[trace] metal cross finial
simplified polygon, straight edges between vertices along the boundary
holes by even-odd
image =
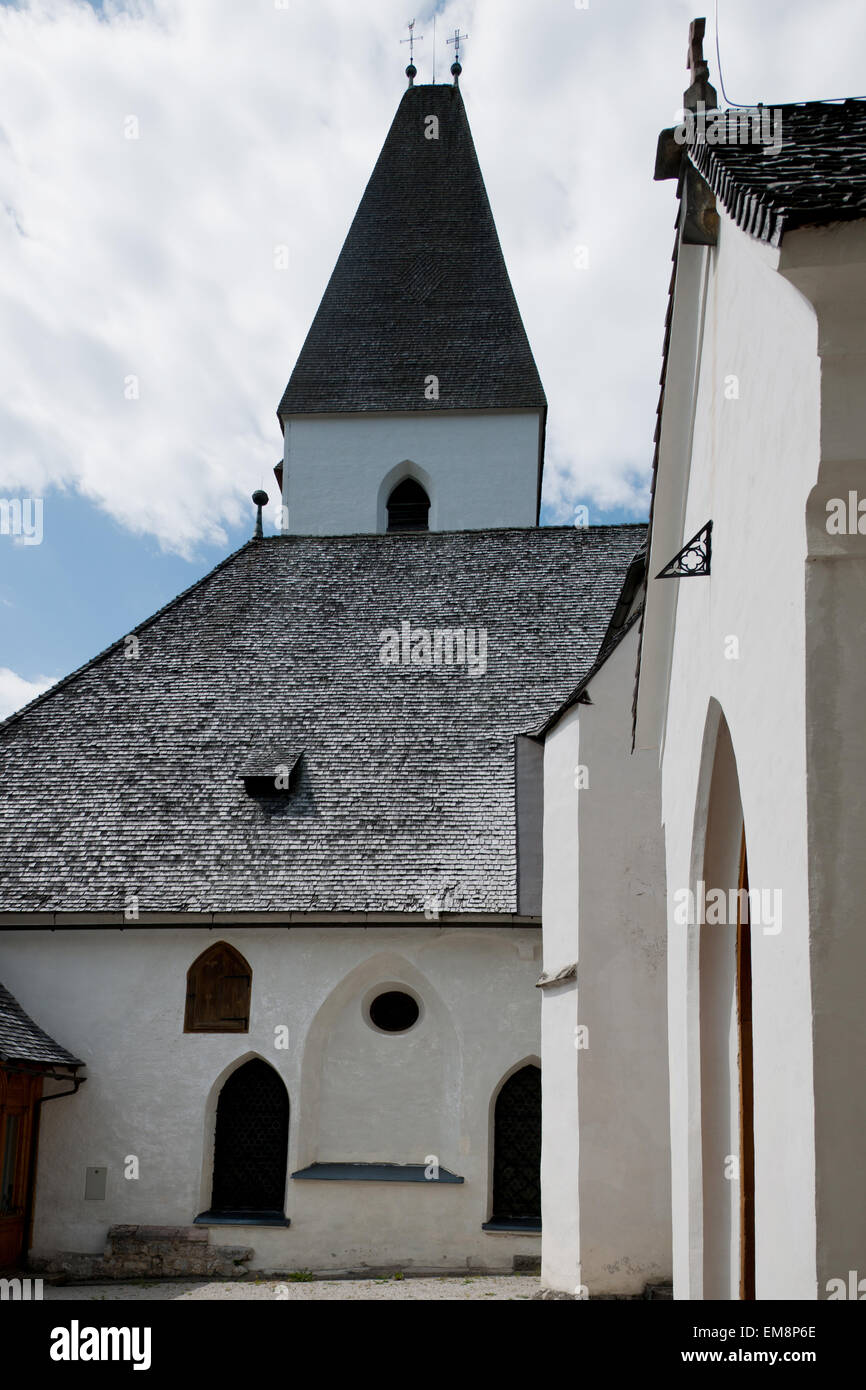
[[[699,103],[703,102],[705,109],[715,109],[718,105],[717,93],[709,81],[709,68],[703,53],[703,43],[705,35],[705,18],[697,18],[690,24],[687,60],[691,84],[684,96],[684,107],[688,110],[695,111],[699,109]]]
[[[459,63],[460,55],[460,43],[468,38],[470,36],[463,34],[461,34],[458,27],[455,31],[454,37],[447,41],[449,45],[455,45],[455,61]]]
[[[410,64],[414,64],[414,42],[422,42],[425,36],[415,36],[414,31],[416,20],[414,19],[408,23],[409,35],[407,39],[401,40],[401,44],[410,43]]]

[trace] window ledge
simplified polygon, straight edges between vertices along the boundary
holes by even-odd
[[[206,1211],[195,1218],[193,1224],[211,1226],[252,1226],[289,1227],[291,1223],[283,1213],[275,1211],[251,1212],[220,1212]]]
[[[540,1223],[530,1221],[512,1220],[495,1220],[482,1224],[482,1230],[488,1233],[497,1234],[536,1236],[541,1234],[542,1228]]]
[[[437,1184],[464,1184],[464,1178],[440,1167],[437,1178],[427,1178],[428,1165],[421,1164],[361,1163],[316,1163],[292,1174],[292,1179],[310,1181],[369,1181]]]

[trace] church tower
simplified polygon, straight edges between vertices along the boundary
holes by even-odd
[[[277,412],[285,439],[282,488],[286,532],[298,535],[341,535],[413,530],[450,531],[535,527],[538,523],[547,403],[508,275],[455,72],[455,85],[413,85],[414,68],[409,83]]]

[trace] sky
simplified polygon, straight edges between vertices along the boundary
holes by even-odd
[[[250,538],[255,518],[249,494],[263,485],[276,503],[273,470],[283,449],[275,411],[404,89],[408,8],[415,4],[418,82],[432,81],[434,4],[417,0],[169,0],[91,5],[82,0],[0,1],[0,497],[32,502],[30,536],[0,535],[0,718],[128,632]],[[550,403],[542,522],[567,525],[583,504],[592,524],[645,519],[675,212],[675,184],[652,180],[657,133],[676,122],[681,108],[689,20],[704,10],[711,78],[719,88],[712,6],[685,0],[447,0],[436,5],[437,81],[450,80],[446,38],[458,25],[466,35],[461,86],[511,278]],[[866,6],[847,0],[718,0],[724,85],[730,102],[765,103],[862,95]]]

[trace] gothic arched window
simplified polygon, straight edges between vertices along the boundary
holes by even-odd
[[[217,1103],[211,1213],[226,1215],[249,1213],[278,1217],[283,1214],[287,1169],[289,1114],[289,1100],[285,1085],[276,1070],[261,1059],[253,1058],[230,1075],[223,1086]]]
[[[540,1229],[541,1219],[540,1169],[541,1149],[541,1072],[538,1066],[530,1063],[513,1074],[502,1087],[496,1101],[494,1121],[493,1210],[490,1224]]]
[[[430,498],[422,485],[412,478],[406,478],[393,489],[387,503],[389,532],[427,531],[429,527]]]
[[[241,954],[225,942],[219,942],[209,948],[198,957],[188,971],[184,1032],[245,1033],[249,1031],[251,984],[251,968]]]

